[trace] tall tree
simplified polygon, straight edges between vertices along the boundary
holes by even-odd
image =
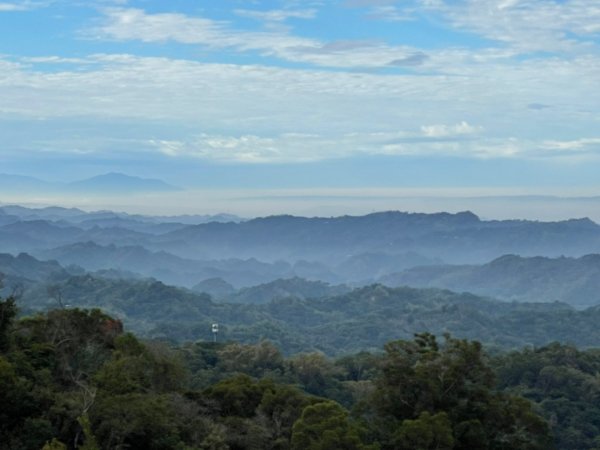
[[[432,334],[418,334],[413,341],[396,341],[386,344],[381,370],[371,402],[376,418],[374,422],[385,448],[398,448],[398,439],[409,443],[415,429],[428,429],[436,436],[445,435],[445,422],[439,414],[443,413],[450,424],[454,449],[491,449],[502,448],[547,449],[551,447],[548,437],[548,428],[545,421],[532,412],[530,403],[495,391],[493,371],[485,363],[481,345],[477,342],[457,339],[445,335],[445,342],[440,345]],[[451,440],[443,438],[448,446]],[[508,442],[514,447],[506,447]]]
[[[291,450],[327,450],[331,449],[350,450],[377,450],[377,445],[366,445],[361,439],[359,427],[350,421],[348,412],[340,405],[332,401],[326,401],[305,407],[300,418],[293,426],[291,445]]]

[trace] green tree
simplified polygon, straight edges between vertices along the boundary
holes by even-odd
[[[222,416],[233,416],[249,418],[255,415],[256,410],[262,400],[264,388],[247,375],[239,375],[228,379],[223,380],[216,384],[205,390],[205,394],[216,403]]]
[[[362,441],[359,428],[350,421],[348,413],[342,406],[332,401],[326,401],[305,407],[300,418],[293,426],[291,445],[292,450],[328,450],[332,449],[349,450],[375,450],[377,445],[367,445]]]
[[[42,450],[67,450],[67,446],[63,443],[59,441],[55,438],[54,438],[50,441],[45,443],[43,447],[42,446]]]
[[[277,449],[281,449],[288,448],[292,432],[292,428],[295,422],[301,415],[305,407],[320,401],[317,397],[308,396],[297,388],[290,386],[273,383],[265,389],[259,406],[257,410],[257,415],[269,430],[271,434],[272,444],[272,448]]]
[[[16,301],[12,296],[4,300],[0,300],[0,353],[8,351],[10,340],[10,330],[12,326],[12,323],[17,313]]]
[[[283,358],[280,352],[273,344],[268,341],[262,341],[256,345],[247,345],[235,343],[228,345],[218,351],[219,364],[217,366],[220,370],[231,373],[244,373],[254,377],[275,376],[281,376],[284,370],[283,363]]]
[[[394,445],[398,450],[448,450],[454,448],[454,441],[451,424],[446,413],[442,412],[432,415],[428,412],[422,412],[418,418],[413,420],[404,420],[401,425],[394,433],[393,439]]]
[[[135,392],[158,392],[181,391],[187,379],[188,373],[182,360],[176,352],[161,344],[143,344],[131,334],[127,333],[115,339],[115,350],[108,361],[99,369],[94,378],[99,388],[114,394],[123,394]]]
[[[396,448],[396,430],[404,428],[408,431],[417,427],[425,428],[433,424],[432,417],[437,417],[440,422],[443,412],[451,425],[455,449],[490,448],[507,448],[505,442],[519,443],[521,449],[547,449],[550,444],[548,428],[543,419],[533,413],[529,401],[520,401],[494,390],[495,383],[493,373],[485,361],[481,345],[477,342],[455,339],[447,335],[441,346],[433,335],[426,333],[415,336],[414,341],[396,341],[386,344],[381,370],[371,402],[376,418],[372,423],[381,437],[385,448]],[[404,433],[404,440],[412,435]]]
[[[310,394],[321,396],[333,399],[342,402],[351,395],[344,391],[343,387],[338,379],[339,375],[343,373],[342,369],[336,366],[323,353],[314,352],[312,353],[303,353],[294,356],[287,361],[287,374],[290,379],[298,382],[303,389]]]
[[[78,446],[78,450],[99,450],[99,446],[91,428],[91,423],[88,415],[86,411],[78,420],[78,422],[83,430],[84,440],[83,444]]]
[[[169,396],[153,394],[130,393],[132,394],[100,396],[90,414],[91,426],[101,448],[130,448],[154,450],[175,448],[182,444],[179,434],[179,424]]]
[[[543,347],[513,352],[496,357],[493,362],[498,376],[498,386],[507,392],[520,395],[535,403],[537,409],[550,422],[557,449],[573,450],[599,448],[600,422],[600,351],[596,349],[582,351],[572,346],[553,343]]]

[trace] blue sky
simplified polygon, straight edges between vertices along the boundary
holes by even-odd
[[[296,0],[247,1],[0,0],[0,172],[25,175],[64,182],[112,171],[157,178],[191,189],[349,189],[454,189],[474,196],[492,192],[600,195],[600,32],[600,0]]]

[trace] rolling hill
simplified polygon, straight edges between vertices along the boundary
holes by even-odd
[[[455,266],[448,265],[416,267],[380,278],[381,283],[391,286],[435,287],[451,289],[457,291],[465,291],[512,301],[542,302],[561,301],[577,307],[586,307],[600,304],[600,254],[590,254],[579,258],[561,257],[557,258],[537,257],[526,258],[514,255],[505,255],[486,264]]]

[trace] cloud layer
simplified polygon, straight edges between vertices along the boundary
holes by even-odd
[[[5,153],[82,155],[149,154],[166,158],[254,164],[300,163],[374,155],[479,158],[597,160],[600,152],[600,95],[597,86],[600,75],[600,0],[579,0],[413,0],[400,2],[380,0],[349,0],[339,5],[326,2],[280,2],[280,8],[264,7],[261,2],[237,2],[238,8],[203,6],[181,11],[153,9],[147,3],[113,6],[122,2],[99,2],[72,25],[73,34],[63,38],[72,43],[61,52],[4,52],[0,58],[0,129],[5,135]],[[13,14],[36,14],[58,22],[53,3],[0,2],[0,20]]]

